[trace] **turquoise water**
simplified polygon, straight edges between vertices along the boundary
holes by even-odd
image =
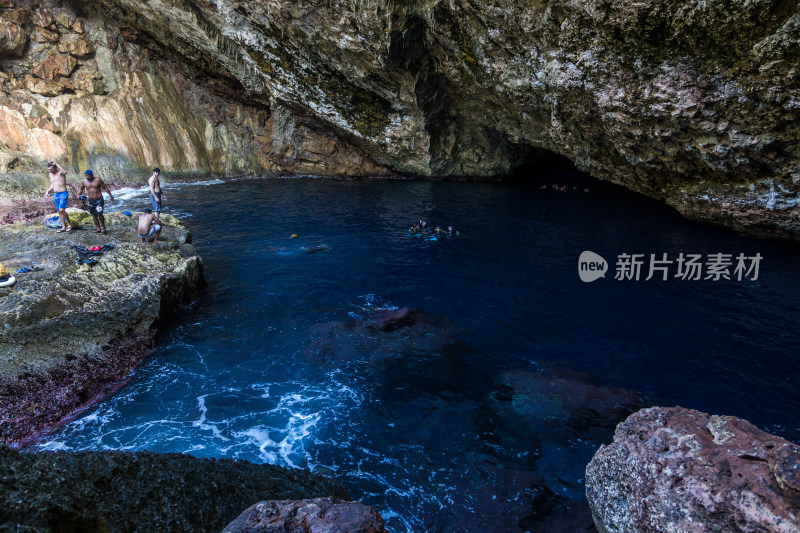
[[[574,424],[567,409],[554,409],[546,395],[508,396],[507,375],[563,377],[564,395],[574,395],[589,383],[635,391],[646,405],[680,405],[712,413],[742,416],[769,431],[800,442],[800,398],[795,389],[800,373],[800,249],[785,244],[742,238],[730,232],[687,222],[662,204],[608,187],[587,194],[542,191],[534,184],[292,179],[265,179],[191,185],[167,185],[167,211],[183,218],[204,261],[208,288],[194,304],[162,329],[154,353],[136,372],[128,386],[40,443],[42,449],[126,449],[187,452],[201,457],[229,457],[311,469],[341,479],[356,497],[378,508],[392,531],[521,531],[543,529],[541,519],[583,509],[583,470],[599,443],[611,441],[614,421],[598,415]],[[615,262],[621,253],[762,255],[757,281],[643,281],[614,280]],[[358,326],[378,313],[407,306],[424,314],[414,325],[381,331]],[[607,278],[584,284],[578,277],[578,255],[592,250],[610,262]],[[418,219],[459,227],[463,235],[434,241],[408,235],[407,228]],[[146,189],[118,192],[114,210],[147,206]]]

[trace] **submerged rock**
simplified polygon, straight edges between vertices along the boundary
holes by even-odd
[[[642,533],[671,531],[692,532],[776,532],[787,533],[800,531],[800,446],[762,431],[743,419],[727,416],[714,416],[688,409],[654,407],[638,411],[618,426],[612,443],[599,449],[586,469],[586,492],[598,530],[605,533],[638,531]]]
[[[219,532],[245,508],[263,499],[297,499],[329,496],[340,499],[350,499],[347,490],[333,480],[305,471],[224,459],[199,459],[188,455],[113,451],[91,452],[45,452],[22,454],[0,444],[0,531],[73,532],[85,533],[151,531]]]
[[[638,394],[630,390],[598,385],[574,375],[559,375],[551,371],[534,372],[522,370],[504,373],[497,380],[498,388],[491,396],[491,407],[510,425],[521,425],[531,428],[562,428],[566,426],[572,430],[584,433],[591,428],[613,428],[615,424],[643,406],[643,401]]]
[[[428,316],[418,310],[405,307],[397,309],[378,309],[366,312],[364,316],[343,321],[336,321],[318,325],[311,334],[313,339],[306,351],[306,355],[309,359],[323,363],[342,363],[357,359],[377,361],[401,358],[406,355],[422,352],[440,352],[444,347],[457,342],[447,319]]]
[[[19,274],[15,286],[0,290],[0,442],[17,443],[35,432],[57,423],[78,409],[120,386],[152,346],[156,326],[194,296],[203,282],[201,258],[189,243],[192,237],[175,218],[163,214],[164,229],[159,244],[142,245],[136,233],[136,218],[117,213],[106,216],[107,235],[96,234],[88,213],[69,209],[75,230],[68,234],[45,228],[41,219],[35,224],[11,225],[0,228],[0,260],[11,272],[35,265],[43,270]],[[92,247],[111,243],[115,248],[88,258],[97,260],[96,265],[78,264],[79,256],[72,246]]]
[[[373,508],[358,502],[348,502],[329,497],[308,500],[290,501],[285,500],[260,502],[247,509],[224,529],[222,533],[280,533],[284,532],[301,533],[385,533],[384,522],[379,513]]]

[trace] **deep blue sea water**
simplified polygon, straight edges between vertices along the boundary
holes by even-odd
[[[539,190],[535,184],[297,179],[258,179],[189,185],[167,185],[167,210],[184,220],[204,261],[208,287],[197,302],[162,329],[154,354],[137,370],[128,386],[41,442],[40,449],[114,449],[186,452],[203,457],[225,457],[307,468],[338,478],[356,497],[378,508],[392,531],[536,531],[536,522],[525,520],[543,485],[559,497],[559,508],[583,508],[583,469],[600,443],[611,441],[613,425],[567,427],[563,420],[515,421],[497,410],[499,383],[506,372],[557,373],[637,392],[647,405],[679,405],[711,413],[741,416],[772,433],[800,442],[800,393],[800,248],[788,244],[744,238],[726,230],[688,222],[659,202],[603,187],[588,194]],[[650,254],[676,259],[680,253],[762,255],[758,280],[645,280]],[[407,307],[418,309],[436,325],[417,339],[381,332],[366,342],[344,324],[369,317],[375,310]],[[586,249],[609,261],[607,277],[588,284],[578,278],[578,257]],[[434,241],[408,235],[407,228],[418,219],[457,227],[463,235]],[[613,279],[618,255],[643,253],[646,259],[640,281]],[[140,209],[148,204],[145,189],[122,192],[113,209]],[[331,359],[319,358],[319,339],[337,354]],[[547,413],[547,401],[532,396],[529,400]]]

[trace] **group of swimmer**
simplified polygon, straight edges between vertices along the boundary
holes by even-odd
[[[425,220],[421,220],[409,228],[409,233],[413,235],[434,235],[443,236],[447,235],[452,236],[459,236],[460,232],[451,225],[447,227],[446,230],[439,226],[435,226],[433,230]]]
[[[94,175],[92,170],[86,169],[79,187],[69,184],[77,197],[85,201],[84,207],[92,215],[94,224],[96,228],[95,233],[107,234],[103,211],[105,202],[103,192],[108,194],[110,202],[114,202],[114,197],[108,185],[104,183],[102,179]],[[160,169],[155,167],[148,183],[152,208],[145,209],[143,215],[139,217],[137,233],[144,244],[150,237],[155,237],[154,243],[157,243],[162,226],[158,216],[162,208],[162,201],[167,199],[160,186]],[[45,198],[53,191],[53,202],[58,214],[62,227],[56,232],[67,233],[73,231],[72,223],[66,210],[68,203],[68,185],[66,179],[67,171],[55,161],[50,161],[47,165],[50,186],[44,194]]]
[[[547,190],[549,189],[560,192],[580,192],[579,187],[575,186],[569,187],[568,185],[550,184],[552,185],[545,184],[540,185],[540,190]],[[586,187],[582,189],[582,193],[590,193],[591,191],[590,187]]]

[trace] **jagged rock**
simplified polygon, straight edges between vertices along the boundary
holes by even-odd
[[[0,57],[8,56],[17,57],[22,56],[28,41],[28,35],[20,25],[2,20],[0,20]]]
[[[25,76],[25,86],[30,92],[44,96],[50,97],[59,95],[64,92],[64,83],[60,81],[34,78],[33,76]],[[18,133],[24,134],[24,130]]]
[[[65,11],[60,11],[55,17],[55,21],[58,27],[65,30],[70,29],[73,24],[75,19],[69,12]]]
[[[252,506],[224,528],[223,533],[280,533],[284,532],[301,533],[385,533],[384,521],[376,509],[358,502],[348,502],[329,497],[298,501],[285,500],[277,501],[263,501]]]
[[[33,23],[40,28],[46,28],[55,29],[50,27],[54,22],[54,17],[52,11],[48,9],[38,9],[33,14]]]
[[[800,531],[800,446],[762,431],[743,419],[727,416],[713,416],[689,409],[653,407],[639,411],[618,426],[612,444],[600,448],[586,469],[586,492],[598,530],[602,533],[637,531],[641,533],[670,531],[691,532],[776,532],[787,533]]]
[[[298,499],[328,496],[349,499],[347,489],[332,480],[305,471],[224,459],[200,459],[187,455],[112,451],[90,452],[45,452],[22,454],[0,444],[0,531],[72,532],[83,533],[153,531],[218,532],[247,506],[264,499]]]
[[[68,35],[59,42],[58,48],[59,52],[69,54],[75,57],[81,58],[85,58],[89,57],[95,53],[96,49],[93,43],[85,37],[81,35]]]
[[[49,57],[30,70],[31,74],[39,78],[47,80],[55,80],[62,77],[69,77],[77,65],[77,61],[72,57],[68,55],[57,54]]]
[[[37,28],[37,41],[41,42],[54,43],[59,41],[60,35],[56,32],[43,28]]]
[[[16,286],[0,289],[0,344],[3,348],[0,358],[0,442],[18,442],[41,430],[57,423],[77,408],[87,405],[118,387],[143,358],[152,345],[155,328],[165,315],[193,297],[202,282],[202,263],[195,249],[189,244],[190,236],[178,221],[168,215],[162,217],[165,227],[159,245],[143,246],[135,231],[136,218],[117,213],[106,216],[107,235],[95,234],[89,213],[70,207],[69,213],[77,230],[65,235],[45,228],[41,219],[34,224],[7,226],[0,229],[0,260],[10,271],[36,264],[45,270],[19,275]],[[79,255],[70,247],[100,245],[112,242],[116,247],[97,258],[98,263],[92,267],[76,263]]]

